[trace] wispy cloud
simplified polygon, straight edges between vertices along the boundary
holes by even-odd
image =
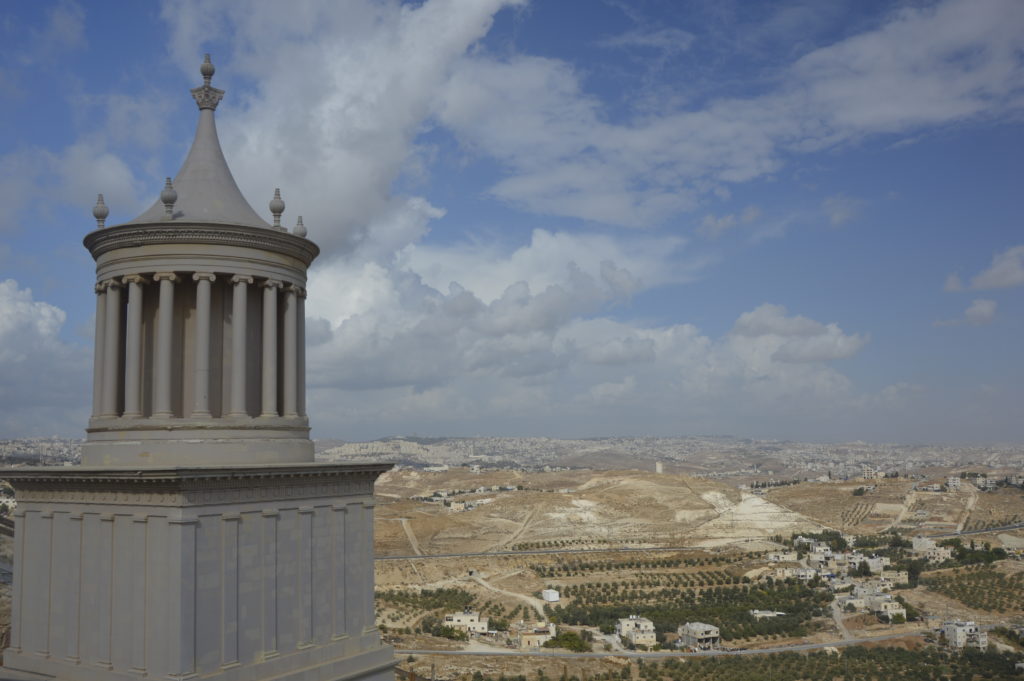
[[[1024,70],[1017,56],[1024,47],[1024,5],[1012,0],[951,0],[931,7],[901,9],[882,27],[806,54],[785,70],[776,89],[758,97],[715,100],[700,109],[671,111],[618,122],[611,120],[599,102],[585,91],[573,66],[560,60],[519,57],[500,59],[475,56],[461,60],[437,101],[439,120],[454,131],[467,151],[494,157],[510,170],[510,175],[492,186],[492,194],[531,211],[633,227],[657,225],[675,214],[697,208],[703,197],[735,184],[771,175],[784,166],[787,155],[851,144],[876,133],[915,134],[923,127],[943,126],[971,119],[1000,117],[1024,109]],[[856,214],[857,201],[838,195],[825,206],[832,224],[842,224]]]
[[[760,209],[756,206],[748,206],[742,213],[717,216],[710,214],[706,215],[697,229],[698,233],[709,239],[716,239],[736,226],[749,224],[757,220],[761,215]]]
[[[641,48],[652,49],[667,54],[682,52],[689,49],[695,38],[694,34],[674,28],[642,29],[638,28],[604,39],[598,43],[604,47],[619,48]]]
[[[858,215],[863,204],[863,201],[840,194],[834,196],[828,197],[822,201],[822,207],[829,220],[830,225],[834,227],[840,226],[848,222]]]
[[[966,309],[962,318],[941,321],[935,322],[934,326],[957,326],[962,325],[981,326],[989,324],[994,321],[997,308],[997,302],[989,299],[975,299]]]
[[[978,290],[1004,288],[1024,284],[1024,245],[1012,247],[1001,253],[995,255],[989,267],[971,279],[971,289]]]

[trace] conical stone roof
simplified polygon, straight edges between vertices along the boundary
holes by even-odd
[[[200,110],[199,121],[192,146],[184,163],[173,181],[173,189],[177,196],[173,203],[172,222],[203,223],[217,223],[264,228],[272,228],[252,208],[241,193],[228,166],[220,145],[215,123],[214,112],[225,91],[210,86],[214,68],[207,55],[201,69],[205,84],[192,90],[192,94]],[[131,225],[168,222],[164,200],[160,197],[152,206],[136,218],[124,224]]]

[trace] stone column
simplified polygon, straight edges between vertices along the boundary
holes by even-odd
[[[289,417],[298,417],[297,395],[298,387],[298,359],[297,347],[298,333],[297,310],[297,286],[290,284],[285,287],[283,321],[284,328],[282,360],[284,364],[282,373],[283,387],[283,395],[282,416]]]
[[[192,278],[197,282],[196,297],[196,318],[194,352],[194,396],[192,412],[193,417],[204,418],[212,416],[209,407],[209,379],[211,304],[211,284],[216,278],[213,273],[195,272]]]
[[[103,388],[101,416],[109,418],[118,416],[118,384],[120,339],[121,331],[121,284],[112,278],[103,283],[106,289],[105,299],[106,299],[103,366]]]
[[[262,379],[262,400],[261,417],[273,417],[279,415],[277,403],[277,294],[283,283],[279,280],[267,279],[260,285],[264,288],[263,297]]]
[[[102,410],[103,382],[104,377],[103,366],[106,300],[105,293],[105,285],[98,282],[95,286],[96,299],[94,357],[93,388],[92,417],[98,417]]]
[[[172,405],[172,388],[171,384],[174,307],[174,284],[179,278],[172,272],[162,272],[154,275],[153,279],[160,282],[158,309],[156,349],[154,366],[155,380],[153,407],[153,416],[167,418],[173,416]]]
[[[297,331],[298,335],[297,342],[297,408],[299,416],[306,416],[306,391],[305,332],[305,316],[304,309],[307,292],[305,288],[299,288],[297,295]]]
[[[246,405],[247,333],[247,289],[254,281],[251,276],[237,275],[232,277],[233,293],[232,319],[231,323],[232,335],[231,382],[229,416],[247,416]]]
[[[125,276],[122,282],[128,286],[128,302],[125,334],[126,338],[126,351],[124,385],[124,417],[141,417],[141,383],[142,367],[141,363],[142,343],[142,323],[143,291],[142,286],[147,280],[138,274]]]

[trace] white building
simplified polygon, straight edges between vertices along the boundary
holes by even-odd
[[[779,552],[772,552],[767,555],[768,562],[796,562],[798,559],[798,554],[794,551],[781,551]]]
[[[936,546],[936,547],[925,552],[926,559],[931,563],[940,563],[953,558],[953,548],[946,546]]]
[[[478,611],[466,610],[460,613],[454,613],[446,615],[444,619],[445,625],[472,633],[486,633],[488,630],[489,619],[486,617],[481,617]]]
[[[781,611],[761,610],[754,609],[749,611],[749,614],[757,620],[772,618],[787,614]]]
[[[521,624],[513,628],[520,648],[541,648],[548,641],[554,638],[557,634],[556,624],[552,623],[536,622],[535,623]]]
[[[960,489],[961,485],[961,480],[959,476],[952,475],[947,477],[946,484],[947,488],[952,491]]]
[[[560,592],[554,589],[544,589],[541,593],[542,599],[547,602],[559,602],[560,598]]]
[[[884,594],[881,593],[867,596],[864,600],[866,608],[876,615],[890,621],[898,615],[906,619],[906,610],[899,602],[894,600],[890,594]]]
[[[881,574],[882,580],[899,585],[905,585],[909,584],[909,573],[905,570],[883,570]]]
[[[649,619],[640,617],[632,614],[629,618],[625,618],[619,619],[615,628],[616,634],[625,639],[635,646],[639,645],[652,646],[657,643],[656,632],[653,624]]]
[[[944,622],[941,630],[949,646],[960,649],[967,647],[972,647],[982,650],[987,649],[988,645],[987,632],[983,631],[974,621],[950,621]]]
[[[710,650],[717,649],[720,643],[720,636],[719,627],[701,622],[688,622],[678,627],[677,632],[679,638],[676,644],[682,648],[690,648],[696,650]]]
[[[795,569],[794,574],[797,579],[804,581],[810,581],[819,576],[818,570],[811,568],[801,568],[803,567]]]
[[[912,540],[912,551],[916,554],[923,554],[926,559],[931,563],[939,563],[952,558],[953,554],[952,548],[947,546],[938,546],[935,541],[930,538],[921,536],[915,536]]]

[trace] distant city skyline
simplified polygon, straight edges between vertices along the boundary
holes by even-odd
[[[418,4],[364,0],[343,3],[63,2],[4,5],[0,84],[5,134],[0,157],[0,437],[83,434],[91,395],[93,264],[80,239],[95,226],[90,209],[101,191],[110,209],[108,225],[130,220],[152,203],[192,142],[196,107],[182,94],[195,85],[202,53],[211,52],[226,97],[217,112],[221,142],[241,190],[261,215],[279,184],[289,227],[299,215],[324,253],[311,271],[307,316],[309,408],[314,437],[359,440],[414,433],[426,436],[514,435],[564,437],[708,434],[806,441],[1023,442],[1024,237],[1020,185],[1024,172],[1024,4],[1011,0],[808,3],[429,0]]]

